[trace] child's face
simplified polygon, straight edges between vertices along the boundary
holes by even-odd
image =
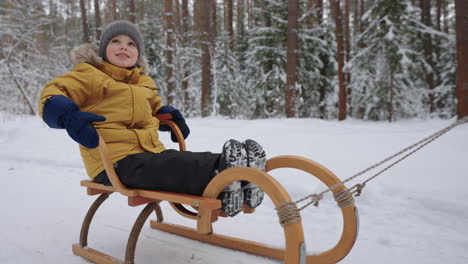
[[[125,68],[133,67],[136,63],[139,55],[137,47],[135,43],[131,38],[126,35],[118,35],[112,39],[109,43],[106,48],[106,56],[109,62],[114,65]]]

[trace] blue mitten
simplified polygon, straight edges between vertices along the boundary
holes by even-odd
[[[190,130],[186,123],[184,118],[182,114],[181,114],[179,110],[171,106],[162,106],[157,113],[158,114],[165,114],[170,113],[172,116],[172,121],[174,121],[177,125],[181,131],[184,138],[185,139],[187,138],[190,133]],[[159,128],[160,131],[171,131],[171,140],[174,142],[178,142],[177,138],[175,134],[170,128],[168,125],[161,124]]]
[[[80,144],[88,148],[93,148],[97,147],[99,140],[97,132],[93,125],[90,123],[95,122],[101,122],[106,120],[106,118],[102,116],[86,112],[81,112],[78,105],[67,97],[60,95],[55,95],[46,100],[43,110],[43,120],[52,128],[65,128],[71,138]]]

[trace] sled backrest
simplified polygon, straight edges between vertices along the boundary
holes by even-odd
[[[111,160],[110,156],[109,151],[104,141],[100,135],[98,149],[100,153],[103,164],[108,177],[115,191],[119,192],[123,195],[131,197],[139,196],[138,190],[134,189],[130,189],[123,185],[116,173]],[[182,133],[179,128],[172,120],[172,114],[159,114],[155,116],[160,120],[160,124],[165,124],[169,126],[175,133],[179,143],[179,147],[180,151],[185,151],[186,149],[185,141],[183,137]]]

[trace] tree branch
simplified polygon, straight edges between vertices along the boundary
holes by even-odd
[[[43,23],[40,23],[26,32],[17,42],[12,48],[7,56],[6,60],[9,71],[17,87],[28,104],[29,107],[31,111],[31,114],[36,115],[37,113],[31,101],[28,97],[25,90],[21,86],[18,81],[15,77],[14,72],[10,64],[10,59],[13,52],[26,37],[28,35],[32,32],[33,32],[39,27],[43,25]]]

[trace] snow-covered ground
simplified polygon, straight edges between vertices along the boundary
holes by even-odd
[[[360,214],[360,232],[356,243],[350,254],[339,263],[365,264],[384,263],[468,264],[468,139],[468,123],[450,132],[368,184],[361,197],[355,198]],[[48,129],[37,117],[14,117],[0,113],[0,146],[1,196],[0,263],[25,264],[38,263],[90,263],[71,253],[71,244],[78,242],[80,226],[85,213],[95,197],[86,195],[85,189],[79,186],[79,181],[87,178],[76,145],[63,130]],[[219,118],[188,119],[192,132],[187,142],[189,150],[218,152],[225,141],[230,138],[242,139],[253,138],[262,144],[270,157],[287,154],[303,156],[321,163],[343,179],[454,122],[454,120],[412,120],[393,123],[349,120],[343,122],[312,119],[231,120]],[[278,263],[278,261],[209,245],[151,229],[146,223],[139,239],[136,254],[136,263]],[[113,194],[98,212],[90,231],[89,246],[123,259],[127,237],[140,208],[127,207],[125,197]],[[214,224],[214,232],[253,240],[277,247],[284,246],[283,232],[271,202],[268,198],[254,214],[237,216],[230,219],[222,219]],[[341,212],[328,194],[318,208],[312,206],[302,211],[307,250],[310,254],[328,249],[335,245],[341,233]],[[272,172],[273,176],[283,184],[294,200],[309,194],[322,191],[325,186],[312,177],[294,170],[282,169]],[[168,222],[194,226],[194,221],[180,217],[165,202],[162,208]],[[170,141],[168,133],[162,135],[167,147],[175,147]],[[364,180],[365,176],[347,185],[349,186]]]

